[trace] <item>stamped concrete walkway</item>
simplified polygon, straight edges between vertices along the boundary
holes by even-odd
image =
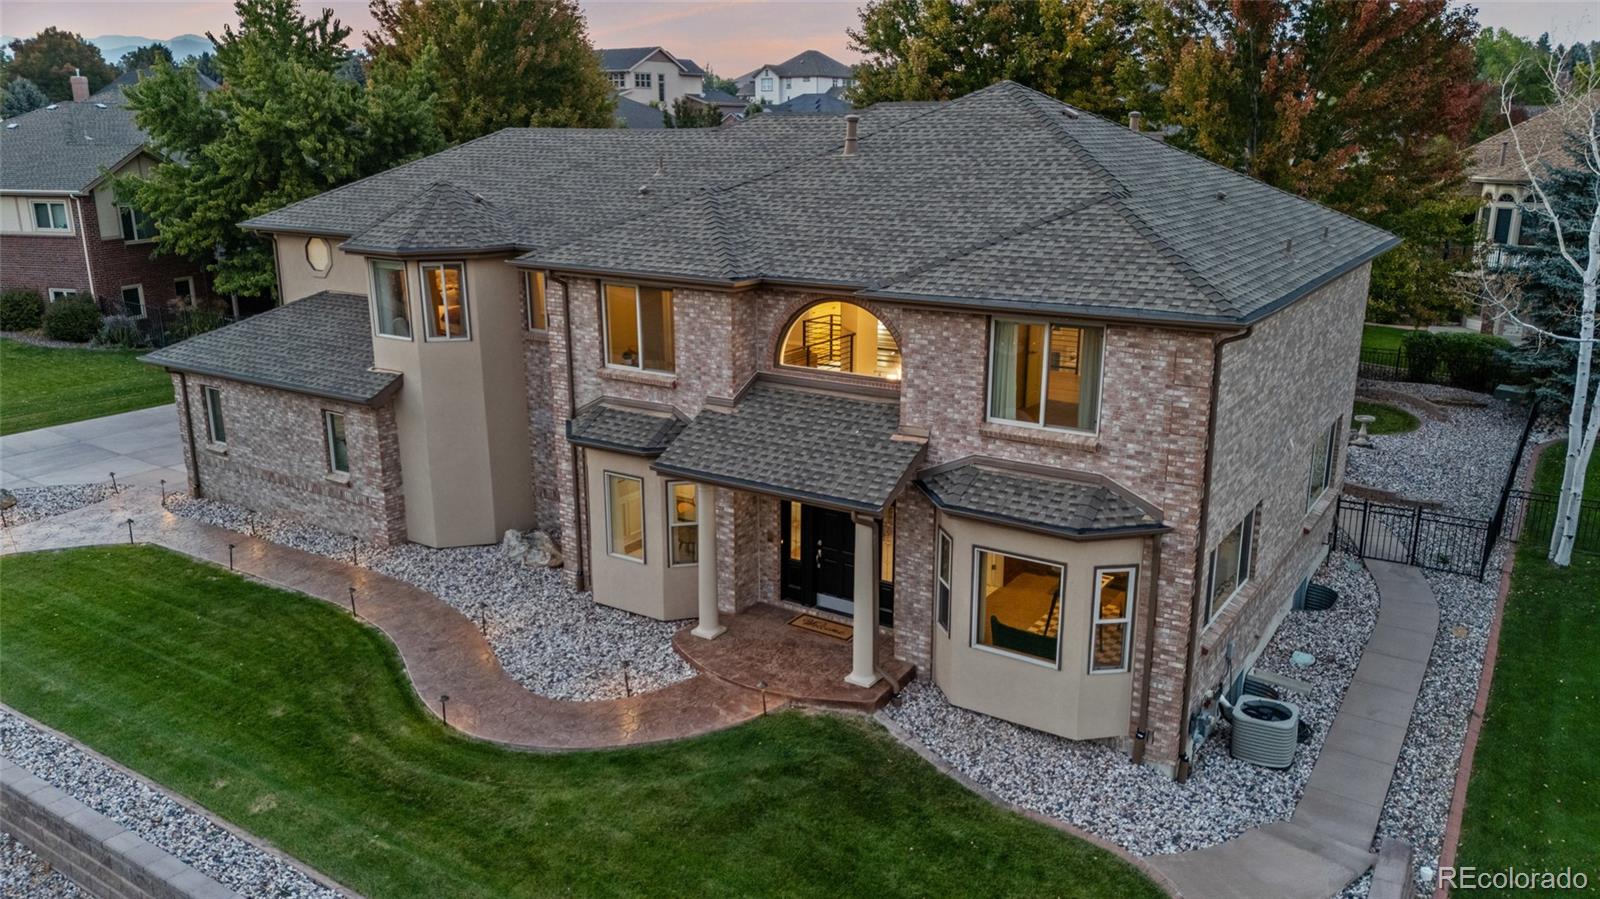
[[[592,749],[677,739],[731,726],[762,714],[761,694],[709,677],[696,677],[653,692],[621,700],[578,702],[550,699],[528,691],[506,674],[474,624],[442,600],[404,582],[360,568],[177,516],[162,508],[158,490],[135,486],[105,501],[69,513],[6,529],[0,539],[0,554],[129,542],[127,520],[133,519],[133,539],[227,566],[231,542],[236,569],[270,584],[303,593],[348,608],[350,586],[356,588],[356,609],[363,620],[379,628],[397,647],[415,691],[433,714],[440,714],[440,696],[448,696],[448,724],[471,736],[527,749],[552,750]]]
[[[1368,559],[1380,596],[1380,615],[1291,820],[1252,829],[1234,840],[1203,849],[1150,859],[1186,896],[1208,899],[1327,899],[1364,873],[1377,858],[1370,848],[1438,629],[1439,611],[1435,596],[1420,569]]]

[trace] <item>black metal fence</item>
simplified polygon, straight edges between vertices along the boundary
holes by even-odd
[[[1502,536],[1515,543],[1529,538],[1548,543],[1556,523],[1559,495],[1555,493],[1521,490],[1510,491],[1504,513]],[[1578,530],[1573,548],[1577,552],[1600,554],[1600,501],[1586,500],[1581,503]]]
[[[1445,513],[1418,505],[1387,503],[1346,495],[1340,495],[1331,538],[1333,546],[1353,553],[1362,558],[1382,560],[1474,577],[1482,577],[1492,541],[1490,521]]]
[[[1460,339],[1430,345],[1425,352],[1420,353],[1403,346],[1392,348],[1361,347],[1359,354],[1358,375],[1365,379],[1441,384],[1483,392],[1510,378],[1512,374],[1491,348],[1476,344],[1476,335],[1459,335]]]

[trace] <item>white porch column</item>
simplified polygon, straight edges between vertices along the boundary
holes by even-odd
[[[854,526],[854,555],[852,672],[845,679],[847,683],[862,687],[872,687],[879,679],[875,663],[875,646],[877,607],[877,542],[873,520],[857,517]]]
[[[697,533],[698,625],[692,630],[693,635],[706,639],[714,639],[727,629],[719,624],[717,598],[717,487],[699,482],[696,486]]]

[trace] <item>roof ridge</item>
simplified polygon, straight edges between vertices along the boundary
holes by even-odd
[[[1138,232],[1193,285],[1224,310],[1236,316],[1243,316],[1243,310],[1218,287],[1205,276],[1140,214],[1125,195],[1111,198],[1112,204],[1132,227]]]
[[[724,272],[731,281],[739,272],[741,260],[733,242],[732,234],[724,217],[720,193],[703,188],[700,199],[710,218],[711,231],[717,245],[716,249],[721,259]]]
[[[1008,79],[989,89],[1007,88],[1001,93],[1021,104],[1047,125],[1052,132],[1062,139],[1062,143],[1087,166],[1105,179],[1116,185],[1122,194],[1127,195],[1131,193],[1126,184],[1117,175],[1101,164],[1099,160],[1083,146],[1077,137],[1069,132],[1059,118],[1051,115],[1037,100],[1042,99],[1055,103],[1074,115],[1084,115],[1083,111]]]

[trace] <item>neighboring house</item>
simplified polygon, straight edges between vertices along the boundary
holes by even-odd
[[[743,119],[749,106],[747,101],[725,92],[712,90],[693,95],[689,95],[684,98],[688,103],[715,108],[721,116],[723,125],[731,124]]]
[[[619,93],[615,98],[615,118],[617,127],[632,129],[662,129],[666,127],[662,108],[633,100]]]
[[[783,103],[764,108],[763,114],[788,115],[828,115],[841,116],[854,110],[852,104],[845,99],[846,87],[833,87],[825,93],[807,94],[793,98]]]
[[[807,50],[781,63],[763,66],[737,80],[741,96],[768,106],[779,105],[802,95],[827,93],[831,88],[848,88],[853,85],[853,72],[850,67],[816,50]]]
[[[494,543],[507,528],[543,527],[562,543],[566,576],[600,602],[659,619],[700,618],[693,639],[716,639],[726,617],[763,603],[853,621],[854,685],[875,685],[886,651],[934,681],[954,704],[1073,739],[1111,741],[1138,760],[1174,770],[1191,751],[1190,721],[1241,676],[1323,557],[1340,484],[1371,260],[1398,241],[1387,233],[1006,81],[952,102],[868,107],[856,117],[756,116],[738,127],[659,134],[573,129],[509,129],[244,222],[274,240],[285,306],[147,356],[174,374],[192,490],[369,538],[448,546]]]
[[[654,103],[667,110],[681,96],[702,93],[705,71],[691,59],[676,57],[660,46],[595,50],[600,65],[616,91],[629,99],[645,104]]]
[[[98,298],[106,312],[145,317],[153,310],[212,296],[210,282],[202,266],[171,255],[152,256],[155,224],[135,209],[117,204],[110,184],[113,176],[128,173],[147,174],[158,160],[146,147],[147,140],[126,105],[123,89],[137,77],[130,73],[90,97],[86,77],[72,77],[74,100],[54,104],[4,121],[0,134],[0,290],[33,289],[50,300],[80,293]]]

